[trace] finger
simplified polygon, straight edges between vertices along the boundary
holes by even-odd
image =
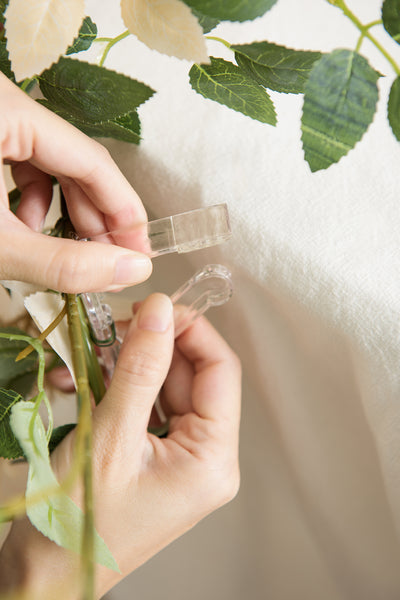
[[[160,393],[160,400],[163,411],[168,419],[173,415],[183,415],[192,411],[192,392],[194,373],[194,369],[192,363],[184,357],[177,347],[175,347],[170,369],[166,380]]]
[[[149,258],[141,254],[115,246],[90,242],[80,242],[72,240],[55,238],[33,232],[11,215],[1,223],[0,247],[2,258],[0,269],[0,279],[13,279],[33,283],[63,292],[76,293],[87,291],[110,291],[141,282],[150,276],[152,267]]]
[[[67,184],[68,180],[75,180],[97,209],[104,213],[109,230],[126,227],[130,223],[142,222],[147,220],[144,208],[138,196],[116,165],[105,148],[53,113],[31,99],[0,73],[1,92],[0,97],[0,114],[7,114],[7,119],[2,126],[4,130],[0,148],[0,152],[4,158],[19,161],[29,160],[33,165],[49,174],[56,176],[62,184]],[[84,228],[84,223],[78,224]],[[7,126],[11,122],[13,127]]]
[[[51,178],[46,174],[27,162],[16,163],[12,167],[12,174],[17,187],[21,192],[21,199],[16,214],[19,219],[29,227],[35,231],[41,231],[52,199],[52,192],[53,188]]]
[[[173,348],[173,330],[172,307],[170,299],[162,294],[153,294],[143,304],[132,322],[121,349],[113,377],[106,395],[96,410],[96,421],[102,432],[118,432],[116,440],[122,437],[124,444],[133,452],[138,439],[145,436],[153,404],[169,369]]]
[[[184,356],[192,363],[195,373],[193,381],[192,399],[193,410],[202,418],[222,424],[229,431],[237,431],[240,417],[241,377],[241,367],[239,359],[229,346],[205,318],[201,317],[175,341],[177,346]]]

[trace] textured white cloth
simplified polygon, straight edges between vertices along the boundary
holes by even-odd
[[[142,80],[159,92],[140,109],[143,140],[139,148],[112,142],[106,143],[154,218],[218,202],[228,202],[233,228],[233,240],[218,248],[188,255],[156,259],[151,288],[170,293],[200,265],[218,261],[233,269],[236,293],[230,304],[214,312],[214,321],[238,352],[246,369],[241,451],[242,485],[238,498],[136,572],[109,595],[113,600],[133,597],[148,600],[155,598],[241,600],[394,599],[400,597],[400,349],[399,170],[400,146],[395,140],[386,121],[386,99],[394,75],[386,61],[367,40],[361,50],[381,73],[379,110],[366,136],[349,155],[327,171],[312,174],[303,159],[300,138],[301,97],[272,93],[280,122],[276,128],[263,125],[197,95],[188,85],[188,63],[162,56],[130,38],[113,48],[106,65]],[[254,22],[220,25],[215,34],[239,44],[264,39],[297,48],[328,51],[337,47],[355,48],[359,33],[340,11],[322,0],[280,0],[270,12]],[[124,29],[118,15],[118,3],[92,0],[86,4],[102,35],[115,35]],[[379,18],[380,0],[349,0],[349,5],[364,23]],[[400,61],[400,47],[377,27],[374,33]],[[218,42],[209,42],[211,53],[230,59],[231,53]],[[132,290],[132,298],[142,297],[149,286]]]

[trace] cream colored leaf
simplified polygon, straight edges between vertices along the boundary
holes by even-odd
[[[17,82],[40,73],[54,62],[64,53],[77,35],[85,15],[84,0],[14,0],[10,0],[5,13],[5,24],[9,57]]]
[[[63,309],[64,301],[60,295],[49,292],[38,292],[25,298],[24,303],[27,310],[36,324],[40,331],[44,331]],[[65,316],[61,322],[47,337],[48,342],[64,362],[68,368],[75,383],[76,381],[73,366],[71,346],[68,331],[67,320]]]
[[[193,14],[188,6],[179,0],[121,0],[121,12],[124,23],[131,33],[137,36],[137,38],[151,48],[167,55],[196,62],[209,62],[207,51],[203,35],[203,31],[197,19]]]

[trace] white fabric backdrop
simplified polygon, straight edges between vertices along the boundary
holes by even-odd
[[[194,269],[208,262],[221,262],[233,270],[236,292],[231,304],[214,312],[213,319],[243,359],[245,378],[241,451],[242,487],[237,498],[140,569],[109,595],[113,600],[129,598],[219,599],[282,600],[396,599],[400,597],[400,378],[399,374],[400,244],[398,171],[400,148],[386,122],[386,98],[394,75],[383,58],[367,40],[361,48],[374,67],[387,76],[379,80],[380,98],[377,116],[362,142],[339,165],[312,175],[302,156],[299,125],[302,97],[273,94],[280,122],[276,128],[263,125],[194,94],[187,81],[189,64],[155,53],[130,37],[110,51],[106,66],[140,79],[159,91],[156,96],[140,108],[143,141],[139,148],[108,141],[107,146],[140,195],[151,215],[156,217],[219,202],[228,202],[233,228],[232,242],[215,249],[182,256],[156,259],[151,284],[130,292],[132,298],[142,297],[150,288],[171,293]],[[336,47],[354,48],[359,34],[341,12],[322,0],[280,0],[270,12],[254,22],[220,25],[215,34],[239,44],[264,39],[298,48],[328,51]],[[86,8],[99,27],[100,35],[116,35],[125,29],[118,16],[118,2],[89,0]],[[379,18],[380,0],[349,0],[349,5],[364,23]],[[373,30],[399,61],[400,48],[379,28]],[[217,42],[209,42],[210,52],[230,59],[230,52]]]

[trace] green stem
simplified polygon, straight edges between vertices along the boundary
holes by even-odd
[[[397,75],[400,75],[400,67],[382,45],[373,37],[369,31],[369,29],[373,24],[377,24],[375,21],[371,24],[363,25],[358,18],[347,6],[344,0],[327,0],[332,4],[341,9],[344,14],[348,17],[361,33],[360,37],[357,44],[356,50],[358,50],[364,37],[370,40],[372,44],[376,47],[391,65]]]
[[[227,47],[229,49],[231,49],[231,44],[222,38],[215,36],[206,36],[205,35],[206,39],[217,41],[221,43]]]
[[[26,91],[30,84],[36,79],[35,76],[34,77],[28,78],[25,79],[21,85],[21,89],[22,91]]]
[[[114,45],[123,39],[130,35],[130,34],[129,30],[126,30],[126,31],[122,33],[114,38],[109,39],[109,40],[105,48],[99,63],[99,66],[103,66],[109,52]],[[103,38],[101,38],[97,41],[99,41]],[[108,38],[104,38],[105,40]]]
[[[74,294],[67,294],[67,308],[69,331],[72,349],[74,370],[77,384],[78,410],[78,437],[82,436],[83,452],[84,514],[84,520],[82,546],[82,569],[84,600],[94,600],[95,596],[94,577],[94,521],[93,498],[92,451],[92,431],[91,416],[90,393],[84,347],[77,298]]]

